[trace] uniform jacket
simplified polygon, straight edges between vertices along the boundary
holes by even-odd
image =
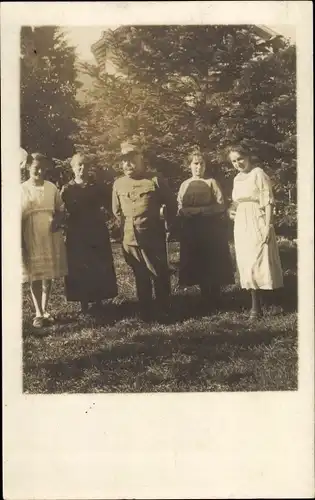
[[[134,179],[127,176],[122,176],[115,181],[113,188],[112,207],[115,217],[120,221],[123,232],[123,243],[126,245],[151,245],[158,244],[165,237],[163,223],[160,216],[161,207],[165,204],[166,210],[166,223],[171,226],[177,212],[176,199],[163,178],[151,173],[146,173],[140,178]]]

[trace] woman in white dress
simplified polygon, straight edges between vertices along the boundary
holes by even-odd
[[[270,179],[262,169],[253,163],[250,152],[241,145],[229,148],[229,158],[232,164],[239,173],[235,177],[232,195],[232,199],[237,209],[230,211],[230,215],[234,220],[234,234],[236,259],[240,277],[241,288],[251,290],[252,304],[250,315],[251,319],[255,319],[261,315],[261,306],[259,290],[272,290],[283,286],[283,278],[281,264],[273,222],[273,211],[274,199]]]
[[[36,314],[32,324],[36,328],[40,328],[46,323],[53,322],[54,318],[48,313],[48,304],[50,295],[52,279],[62,277],[67,274],[66,250],[60,226],[62,218],[63,206],[60,194],[55,185],[50,182],[44,180],[47,158],[39,153],[33,153],[27,166],[29,171],[29,179],[21,185],[22,209],[22,251],[23,273],[23,283],[29,282],[31,294]]]

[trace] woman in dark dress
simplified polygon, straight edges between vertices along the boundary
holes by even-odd
[[[118,292],[109,233],[102,208],[111,204],[109,197],[105,191],[104,185],[99,185],[89,179],[87,159],[79,153],[74,155],[71,161],[71,165],[74,175],[74,179],[64,186],[61,192],[67,214],[66,244],[68,261],[68,275],[65,280],[66,297],[68,301],[81,301],[81,308],[83,313],[87,312],[89,303],[93,302],[100,305],[102,300],[116,297]]]
[[[178,214],[180,218],[180,259],[179,282],[180,286],[188,286],[199,285],[203,302],[206,307],[215,308],[219,307],[220,286],[234,283],[234,275],[232,261],[229,248],[226,226],[224,220],[226,208],[221,189],[214,178],[205,178],[205,160],[200,152],[194,151],[188,158],[192,176],[181,184],[178,195]]]

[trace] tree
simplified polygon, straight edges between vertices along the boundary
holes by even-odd
[[[81,127],[79,142],[92,145],[95,155],[102,154],[105,161],[114,164],[119,142],[123,138],[136,133],[141,137],[148,161],[169,178],[174,190],[187,174],[184,167],[187,154],[194,145],[198,145],[208,156],[208,164],[213,173],[223,184],[227,193],[231,193],[232,167],[227,163],[224,152],[228,144],[246,140],[272,176],[278,200],[286,200],[294,195],[296,167],[295,64],[295,48],[283,43],[277,46],[277,50],[260,41],[253,26],[124,26],[104,34],[104,42],[118,70],[118,75],[104,75],[95,68],[85,68],[94,78],[94,87],[88,99],[89,117]]]
[[[221,162],[221,166],[227,176],[233,173],[220,154],[226,145],[239,142],[243,142],[256,154],[257,158],[272,180],[277,203],[277,225],[287,231],[290,226],[292,235],[296,233],[297,212],[296,205],[297,164],[296,159],[297,152],[296,147],[296,56],[295,47],[287,45],[275,53],[271,53],[264,57],[252,59],[243,69],[240,78],[235,81],[232,91],[224,95],[225,108],[229,111],[222,115],[218,123],[218,127],[210,138],[216,146],[219,144],[217,161]]]
[[[80,106],[76,98],[76,93],[81,84],[76,80],[77,76],[75,49],[67,44],[64,34],[58,27],[52,26],[33,27],[25,26],[21,28],[20,87],[21,146],[29,152],[39,151],[51,158],[65,159],[73,153],[73,135],[77,130],[77,124],[75,119],[80,117]]]

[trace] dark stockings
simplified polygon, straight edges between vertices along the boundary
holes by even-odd
[[[261,294],[259,290],[256,290],[252,289],[251,292],[252,305],[251,308],[251,314],[260,314],[261,312]]]

